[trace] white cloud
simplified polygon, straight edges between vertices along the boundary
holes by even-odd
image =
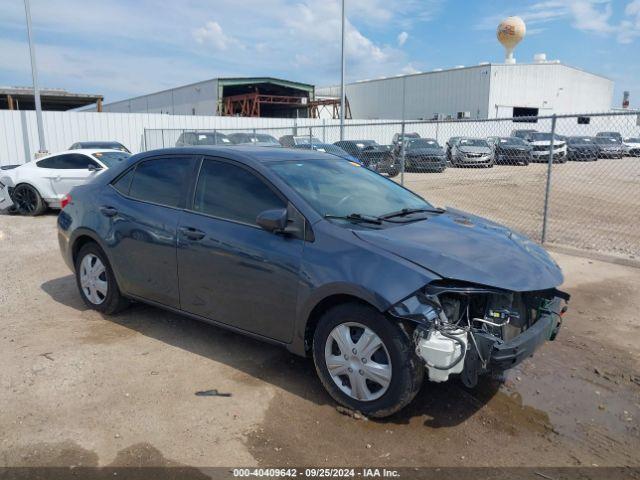
[[[209,21],[202,27],[198,28],[193,31],[193,38],[200,44],[205,44],[209,47],[212,47],[219,51],[226,50],[232,42],[232,38],[224,33],[223,29],[217,21]]]
[[[190,0],[186,2],[167,2],[163,0],[113,0],[92,2],[88,9],[86,0],[32,0],[31,6],[42,85],[105,93],[108,102],[132,95],[221,75],[234,76],[263,74],[290,78],[320,85],[335,82],[340,68],[340,0],[243,0],[241,11],[236,0]],[[409,62],[408,55],[397,47],[402,38],[393,38],[398,31],[410,32],[420,22],[428,21],[440,11],[442,0],[347,0],[346,51],[348,80],[392,75],[401,71]],[[1,48],[0,83],[30,83],[30,78],[22,2],[2,2],[0,21],[0,42],[12,51]],[[389,37],[391,44],[376,40],[380,36]]]
[[[406,31],[402,31],[397,37],[397,42],[399,46],[403,46],[406,42],[409,36],[409,35]]]

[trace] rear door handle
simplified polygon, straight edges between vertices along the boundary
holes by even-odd
[[[108,217],[112,217],[116,215],[118,212],[118,210],[112,207],[108,206],[103,206],[98,210],[104,215]]]
[[[191,240],[197,241],[202,239],[207,235],[203,231],[196,229],[192,227],[181,227],[179,230],[181,234]]]

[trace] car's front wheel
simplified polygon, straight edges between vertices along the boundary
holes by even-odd
[[[19,184],[14,190],[12,194],[12,199],[15,205],[17,212],[23,215],[32,216],[36,216],[44,213],[47,208],[46,204],[36,189],[30,185],[26,184]]]
[[[84,302],[88,307],[106,314],[115,314],[128,305],[128,300],[122,296],[117,284],[113,271],[102,249],[95,243],[90,242],[82,246],[76,258],[75,269],[77,285]]]
[[[424,375],[424,366],[416,355],[409,335],[396,323],[388,319],[374,308],[362,304],[350,303],[336,306],[325,313],[316,328],[313,341],[313,355],[317,373],[326,390],[340,404],[373,417],[385,417],[399,411],[413,399],[421,386]]]

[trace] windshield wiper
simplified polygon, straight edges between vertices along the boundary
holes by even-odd
[[[404,216],[409,215],[415,213],[433,213],[440,214],[445,212],[445,210],[440,208],[404,208],[400,210],[383,215],[378,218],[383,219],[387,219],[391,218]]]
[[[324,217],[326,219],[339,219],[351,221],[355,222],[359,222],[377,224],[381,224],[382,222],[380,218],[361,214],[357,213],[350,213],[352,214],[342,216],[338,215],[325,214]]]

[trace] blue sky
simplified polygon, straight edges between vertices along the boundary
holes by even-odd
[[[335,84],[339,78],[339,0],[103,0],[31,0],[41,86],[105,95],[106,102],[219,76],[274,76],[321,85]],[[550,58],[606,76],[615,81],[614,106],[620,106],[623,89],[631,91],[631,106],[640,107],[640,0],[475,0],[347,0],[347,77],[348,81],[490,61],[501,62],[504,54],[494,35],[500,18],[519,14],[527,22],[527,36],[516,50],[517,61],[530,61],[534,53],[543,52]],[[31,81],[24,14],[23,0],[3,0],[0,6],[0,85],[30,85]]]

